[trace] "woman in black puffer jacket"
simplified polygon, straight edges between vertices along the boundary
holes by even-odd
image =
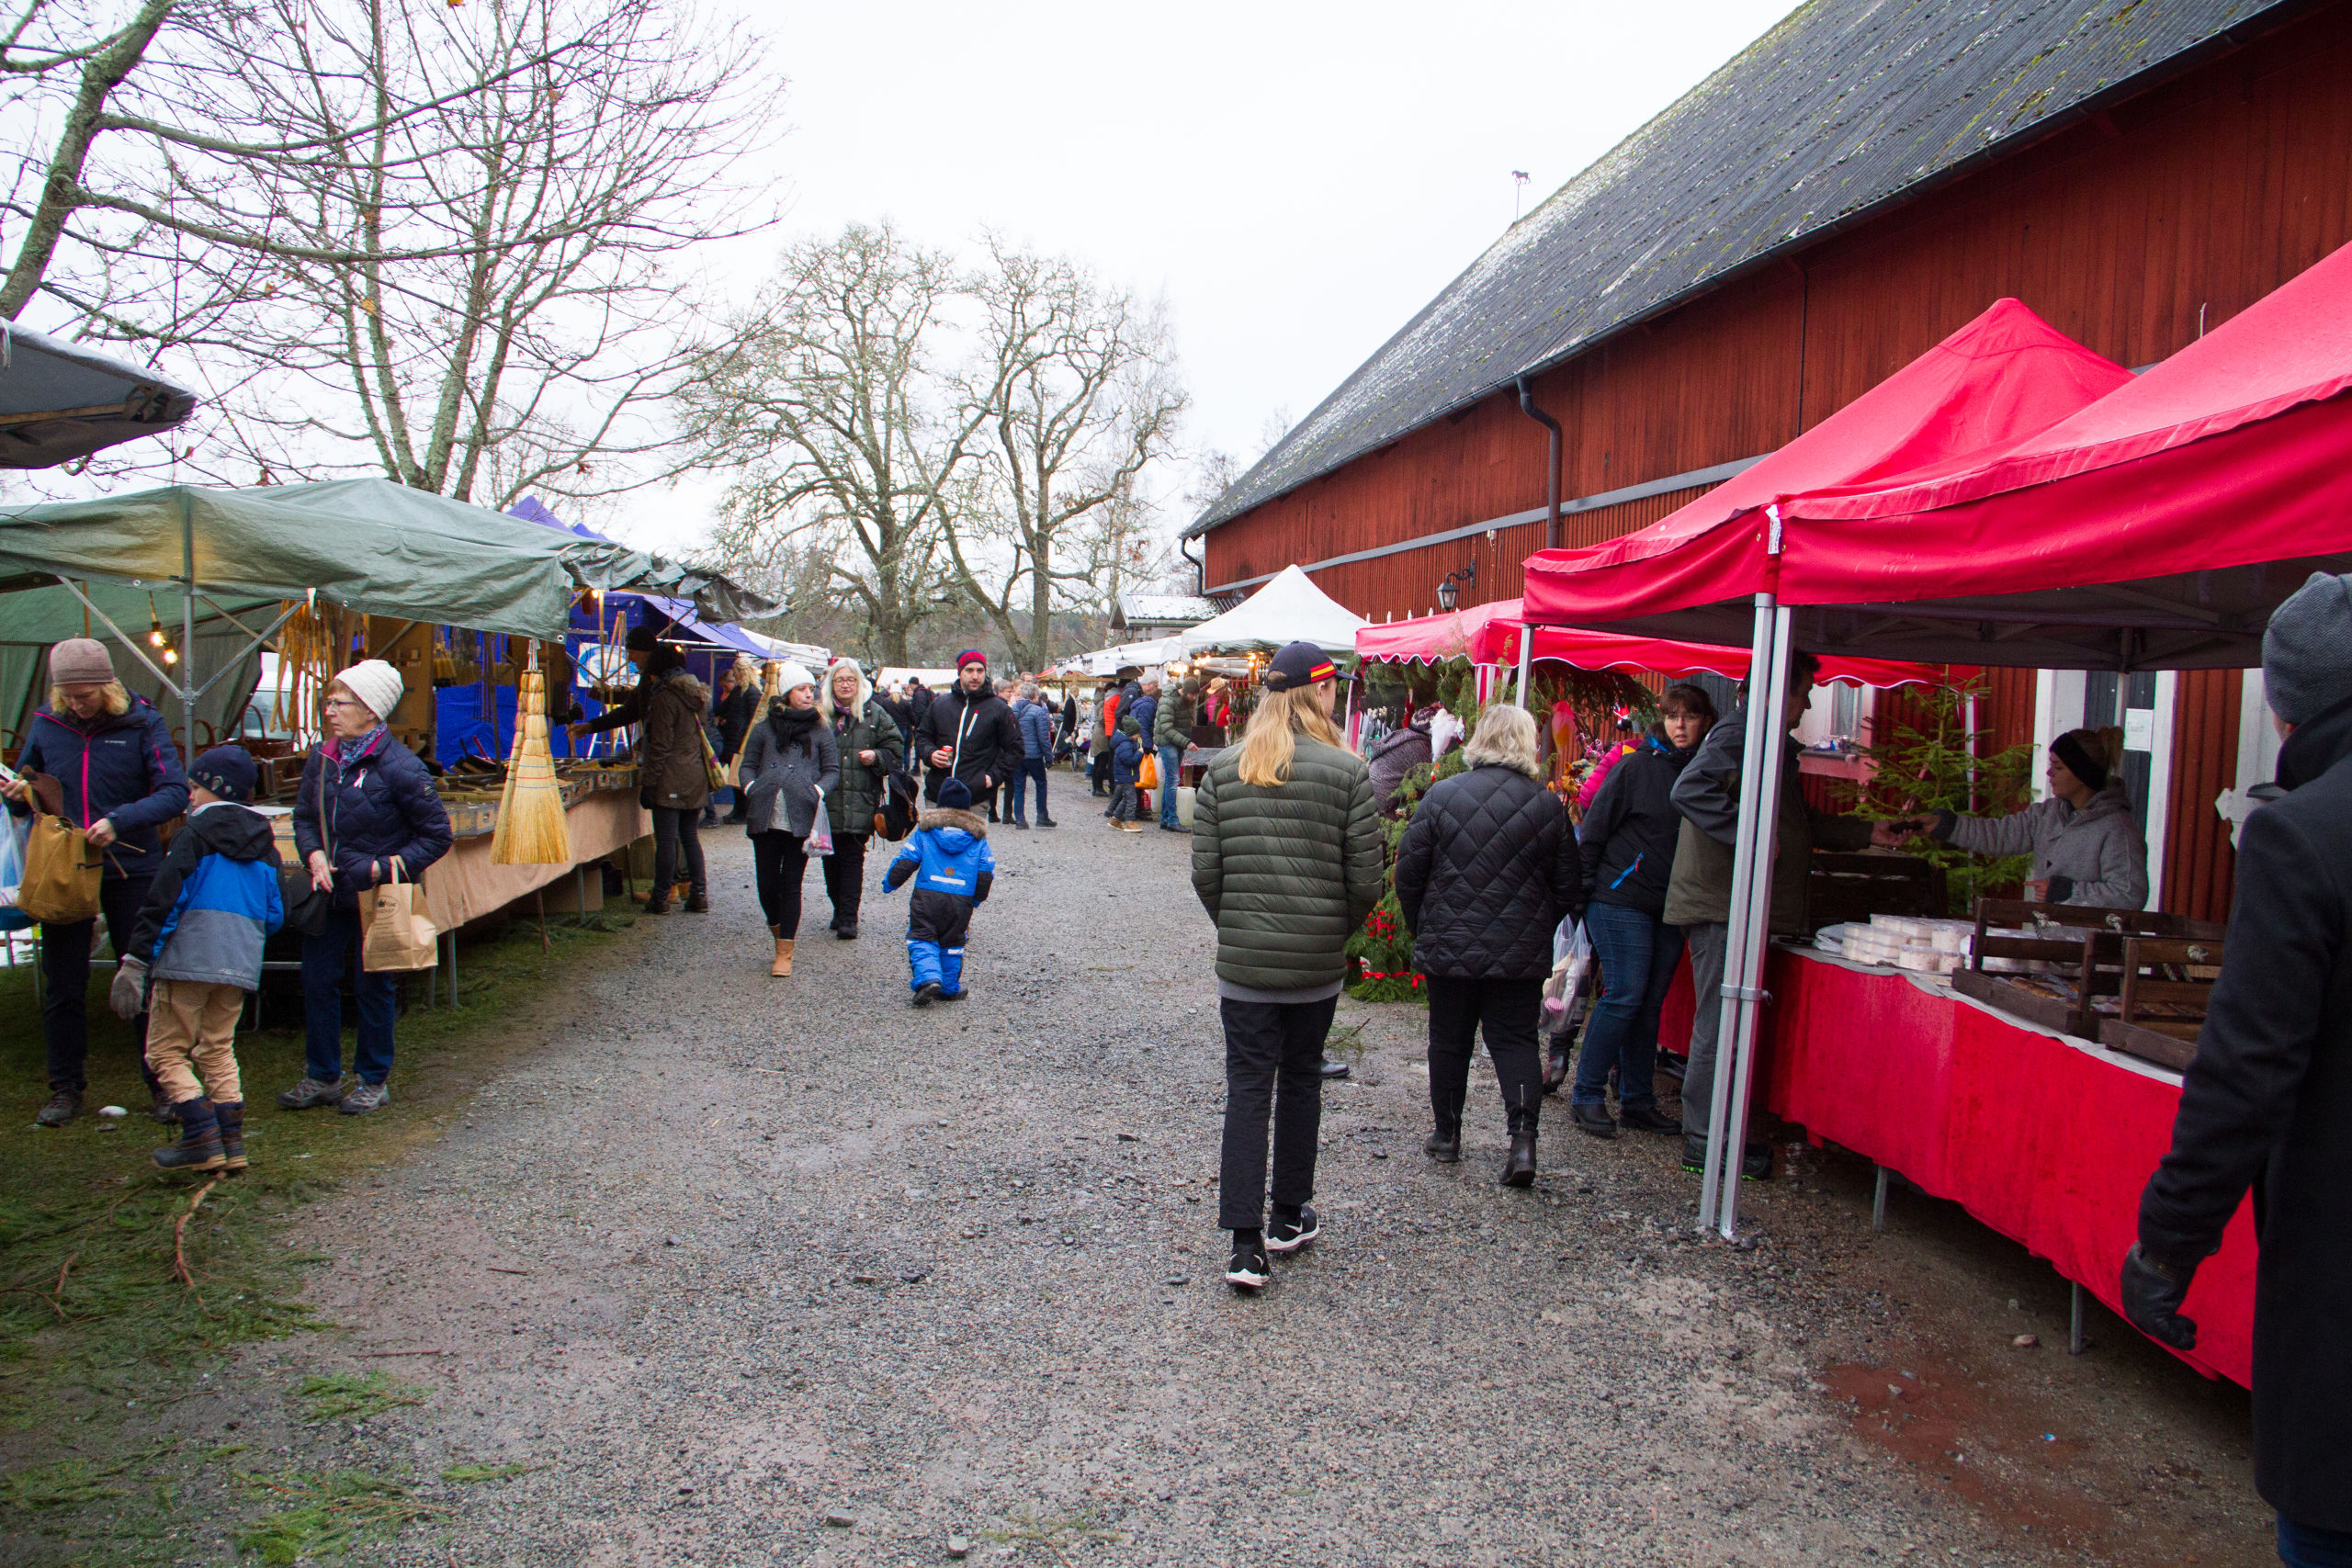
[[[1523,708],[1498,705],[1486,711],[1464,752],[1470,771],[1433,785],[1416,809],[1399,852],[1395,882],[1407,925],[1415,933],[1414,965],[1427,978],[1430,1007],[1429,1064],[1435,1131],[1424,1147],[1442,1163],[1457,1162],[1470,1062],[1481,1026],[1498,1077],[1511,1142],[1502,1182],[1521,1187],[1532,1184],[1542,1089],[1537,1036],[1543,987],[1552,966],[1552,934],[1564,914],[1582,905],[1582,880],[1577,845],[1564,803],[1544,786],[1534,721]]]
[[[1587,1024],[1571,1100],[1571,1116],[1577,1129],[1606,1139],[1619,1131],[1605,1104],[1608,1074],[1616,1068],[1623,1124],[1641,1131],[1679,1134],[1682,1123],[1656,1111],[1653,1082],[1661,1006],[1684,951],[1682,931],[1661,919],[1681,820],[1669,797],[1677,779],[1718,716],[1705,693],[1694,684],[1678,683],[1660,697],[1661,718],[1641,743],[1611,771],[1580,825],[1580,850],[1589,903],[1582,918],[1600,966],[1602,992]],[[1556,1057],[1547,1076],[1547,1089],[1565,1074],[1566,1062]]]

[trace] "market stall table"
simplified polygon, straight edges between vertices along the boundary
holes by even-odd
[[[1937,978],[1776,946],[1770,955],[1757,1075],[1770,1111],[1902,1176],[1929,1195],[1960,1202],[1973,1216],[2023,1246],[2119,1313],[2118,1268],[2136,1235],[2140,1192],[2171,1142],[2180,1077],[2084,1040],[2037,1027],[1959,995]],[[2256,1246],[2249,1203],[2232,1221],[2220,1251],[2199,1269],[2185,1311],[2199,1324],[2198,1349],[2182,1358],[2206,1373],[2250,1385]],[[1663,1043],[1686,1043],[1692,1007],[1686,965],[1660,1026]]]

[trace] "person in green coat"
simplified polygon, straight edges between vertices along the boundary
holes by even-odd
[[[1227,1050],[1227,1104],[1223,1134],[1218,1224],[1234,1234],[1227,1282],[1245,1291],[1261,1290],[1271,1278],[1269,1253],[1291,1252],[1316,1239],[1319,1224],[1311,1204],[1319,1129],[1322,1049],[1346,974],[1345,944],[1385,891],[1385,858],[1366,763],[1345,747],[1331,719],[1337,673],[1331,660],[1312,644],[1297,641],[1280,651],[1266,670],[1265,694],[1240,745],[1219,755],[1196,792],[1193,843],[1193,885],[1217,928],[1216,971]],[[1269,1122],[1272,1140],[1272,1224],[1267,1223]]]
[[[898,725],[876,699],[860,666],[851,659],[836,660],[827,671],[824,706],[839,749],[840,781],[825,803],[835,847],[824,862],[824,880],[834,914],[830,928],[841,941],[856,939],[865,856],[888,775],[904,768],[907,744]]]

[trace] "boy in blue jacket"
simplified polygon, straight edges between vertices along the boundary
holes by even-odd
[[[284,923],[278,859],[270,821],[247,807],[258,773],[254,761],[243,749],[224,745],[201,754],[188,771],[190,810],[166,852],[122,958],[109,999],[119,1017],[150,1012],[145,1059],[174,1106],[182,1132],[178,1143],[153,1152],[155,1165],[167,1170],[238,1172],[247,1168],[242,1142],[243,1092],[232,1041],[246,996],[259,986],[265,941]]]
[[[912,1007],[927,1007],[933,999],[956,999],[965,994],[960,979],[966,937],[974,907],[987,898],[992,884],[994,864],[983,821],[971,811],[972,796],[966,784],[950,777],[940,785],[937,808],[922,813],[915,829],[886,872],[885,886],[891,891],[913,877],[908,940]]]
[[[1108,815],[1114,829],[1128,831],[1143,831],[1136,818],[1139,813],[1137,784],[1144,752],[1139,724],[1134,718],[1121,717],[1113,751],[1112,784],[1114,791]]]

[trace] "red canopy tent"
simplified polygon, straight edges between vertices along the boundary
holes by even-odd
[[[1751,635],[1751,667],[1772,670],[1766,700],[1748,705],[1719,1043],[1734,1067],[1715,1075],[1712,1127],[1744,1124],[1763,963],[1769,877],[1758,874],[1760,825],[1775,820],[1781,780],[1777,738],[1785,731],[1785,674],[1790,655],[1789,612],[1774,599],[1775,578],[1782,564],[1776,499],[1789,493],[1958,470],[1984,452],[2014,446],[2131,380],[2130,372],[2062,335],[2018,300],[2005,299],[1868,392],[1747,470],[1648,528],[1589,549],[1539,552],[1527,560],[1522,610],[1528,620],[1656,636],[1669,618],[1679,637],[1716,643]],[[1724,1138],[1712,1139],[1702,1185],[1699,1223],[1734,1233],[1737,1183],[1724,1180]]]
[[[1513,598],[1448,614],[1363,626],[1356,633],[1356,652],[1362,660],[1430,663],[1467,657],[1473,664],[1507,665],[1518,662],[1522,624],[1520,601]],[[1591,671],[1612,669],[1675,676],[1709,673],[1736,680],[1746,676],[1751,657],[1748,648],[1692,643],[1541,626],[1532,638],[1532,658]],[[1876,659],[1838,657],[1823,660],[1822,680],[1860,686],[1939,685],[1973,674],[1972,670]]]
[[[1984,663],[2112,669],[2240,667],[2256,663],[2269,612],[2313,571],[2352,570],[2352,270],[2347,246],[2137,379],[2031,427],[2026,411],[2043,412],[2081,386],[1979,388],[2021,411],[2013,427],[1978,450],[1891,471],[1778,486],[1763,508],[1706,528],[1676,517],[1600,551],[1545,553],[1529,561],[1528,612],[1532,618],[1703,639],[1753,619],[1757,657],[1783,671],[1792,644],[1826,651],[1861,647]],[[1726,1125],[1724,1084],[1744,1116],[1761,960],[1760,823],[1773,820],[1779,770],[1762,767],[1767,739],[1783,727],[1781,680],[1750,711],[1724,1019],[1735,1071],[1718,1077],[1718,1126]],[[2010,367],[2023,380],[2058,362],[2039,355]],[[1720,1227],[1731,1232],[1736,1191],[1722,1190]],[[1713,1154],[1702,1223],[1717,1208]]]

